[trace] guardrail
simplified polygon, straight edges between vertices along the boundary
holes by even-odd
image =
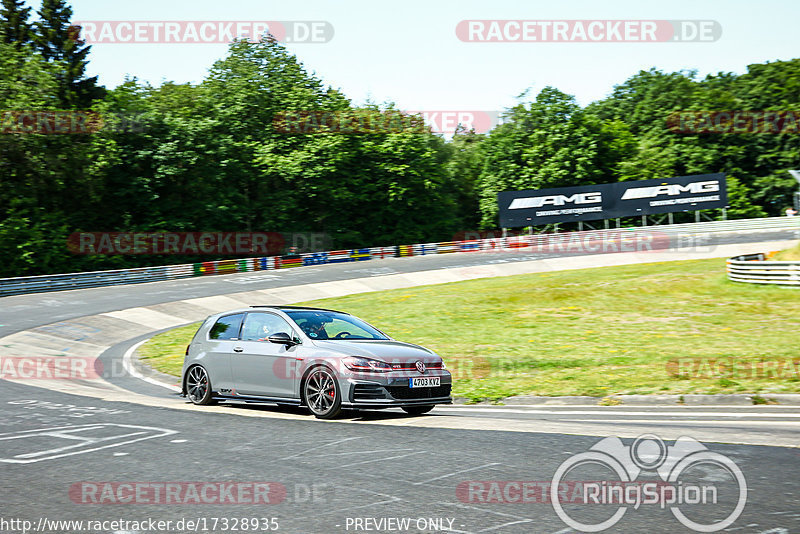
[[[764,253],[733,257],[727,261],[727,272],[730,281],[758,284],[768,284],[779,285],[800,286],[800,261],[769,261]]]
[[[531,234],[502,238],[472,239],[468,240],[339,250],[280,256],[210,261],[188,264],[12,278],[0,279],[0,297],[23,294],[160,281],[210,275],[291,268],[332,263],[361,261],[391,257],[402,257],[461,252],[495,251],[546,246],[553,252],[568,251],[574,241],[609,238],[624,241],[625,232],[634,231],[668,235],[685,235],[751,231],[800,229],[800,217],[767,218],[704,222],[656,226],[595,230],[557,234]],[[627,250],[620,246],[620,251]]]

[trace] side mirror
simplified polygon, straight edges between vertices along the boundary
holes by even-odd
[[[269,342],[278,344],[282,344],[288,346],[292,346],[296,344],[287,333],[283,332],[278,332],[268,337]]]

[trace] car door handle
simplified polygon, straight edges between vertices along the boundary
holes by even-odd
[[[241,347],[234,347],[233,350],[235,352],[243,352],[243,348]]]

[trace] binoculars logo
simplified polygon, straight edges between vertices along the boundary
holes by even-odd
[[[715,532],[730,526],[741,514],[746,503],[747,491],[746,481],[740,468],[727,456],[712,451],[696,440],[686,436],[678,438],[672,446],[668,446],[657,436],[647,434],[637,437],[628,447],[617,437],[608,437],[595,444],[588,451],[572,456],[561,464],[554,475],[550,489],[551,503],[558,517],[573,529],[584,532],[599,532],[610,528],[620,521],[630,507],[637,509],[642,505],[659,505],[662,509],[667,508],[682,525],[697,532]],[[582,522],[570,516],[561,504],[559,490],[564,482],[571,482],[570,473],[589,466],[611,470],[618,480],[582,482],[583,504],[620,504],[611,516],[599,522]],[[712,484],[694,484],[679,479],[693,468],[721,470],[738,485],[733,510],[723,520],[705,523],[688,517],[681,509],[705,504],[718,505],[718,487]],[[642,472],[656,472],[661,481],[636,480]]]

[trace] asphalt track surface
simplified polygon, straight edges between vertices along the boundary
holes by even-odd
[[[166,389],[127,377],[114,384],[153,401],[149,404],[84,397],[0,380],[0,532],[23,532],[19,520],[31,521],[30,531],[73,532],[264,532],[270,530],[304,533],[353,532],[573,532],[539,490],[546,488],[562,463],[610,436],[620,436],[628,446],[641,434],[656,434],[669,445],[679,436],[690,436],[733,461],[747,481],[747,501],[741,515],[725,532],[779,533],[800,531],[800,448],[800,410],[788,407],[710,407],[468,406],[439,407],[430,416],[411,418],[396,410],[352,415],[336,422],[318,422],[300,410],[264,406],[192,407]],[[66,319],[125,308],[233,292],[412,271],[530,260],[543,256],[529,253],[473,253],[309,267],[278,272],[256,273],[0,298],[0,336]],[[720,521],[733,510],[739,486],[719,469],[707,466],[688,471],[686,482],[715,486],[720,494],[716,505],[683,505],[678,509],[699,522]],[[271,504],[253,504],[247,491],[219,504],[198,504],[185,491],[174,494],[171,502],[157,502],[153,492],[167,482],[206,489],[220,483],[238,483],[240,488],[270,482]],[[667,506],[642,504],[637,510],[632,505],[608,532],[691,532]],[[610,517],[618,505],[587,505],[578,501],[562,505],[571,517],[593,522]],[[782,231],[715,236],[716,244],[771,241],[795,238],[795,233]],[[141,491],[131,502],[108,504],[120,482]],[[110,348],[101,358],[117,361],[135,340]],[[653,472],[644,472],[636,481],[659,480]],[[82,525],[53,525],[54,520],[84,521]],[[586,471],[582,480],[600,480],[599,473]],[[516,487],[534,488],[524,499]],[[112,523],[117,520],[146,523]]]

